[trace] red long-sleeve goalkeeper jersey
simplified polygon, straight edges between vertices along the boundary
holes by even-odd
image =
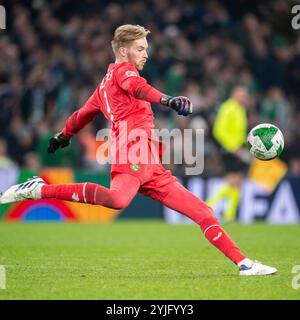
[[[107,73],[92,95],[84,105],[70,116],[67,121],[63,131],[65,136],[71,137],[87,124],[93,120],[98,114],[102,112],[110,124],[115,137],[119,139],[122,134],[120,127],[121,120],[126,122],[128,135],[132,129],[143,129],[150,136],[152,127],[154,129],[154,121],[153,114],[150,103],[160,103],[160,99],[164,94],[149,85],[145,79],[140,76],[134,65],[128,62],[110,64]]]

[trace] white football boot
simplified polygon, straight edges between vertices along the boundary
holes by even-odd
[[[252,276],[271,275],[272,275],[278,272],[276,268],[265,265],[260,262],[255,260],[253,261],[247,258],[246,258],[238,264],[241,276]]]
[[[0,194],[0,204],[4,204],[34,199],[34,200],[41,199],[41,192],[42,186],[46,184],[44,180],[42,178],[38,177],[34,177],[31,179],[29,179],[25,182],[21,184],[15,185],[11,187],[5,191],[1,193]]]

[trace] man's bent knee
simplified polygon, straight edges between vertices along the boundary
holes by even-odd
[[[125,198],[118,198],[117,200],[116,198],[114,202],[113,200],[113,207],[114,209],[118,209],[118,210],[126,208],[130,203],[131,201],[131,199]]]

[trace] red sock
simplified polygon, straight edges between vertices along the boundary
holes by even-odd
[[[128,206],[130,202],[136,194],[140,186],[140,182],[139,179],[131,175],[123,174],[119,174],[113,177],[111,184],[111,189],[106,188],[101,185],[90,183],[59,184],[46,185],[42,187],[42,198],[53,198],[62,200],[78,202],[99,205],[115,209],[120,209]]]
[[[52,198],[69,201],[85,203],[105,206],[111,208],[117,209],[123,206],[124,200],[121,204],[122,198],[115,190],[111,190],[100,185],[92,183],[76,183],[74,184],[58,184],[46,185],[42,187],[42,198]],[[126,196],[126,193],[123,194]]]
[[[237,264],[241,261],[247,257],[242,253],[238,247],[229,236],[221,227],[218,222],[216,218],[212,217],[213,218],[206,218],[200,226],[207,240],[222,252],[232,261]]]
[[[54,198],[69,201],[82,202],[86,202],[87,204],[86,193],[86,187],[87,183],[77,183],[75,184],[54,184],[46,185],[42,187],[42,198]]]
[[[214,214],[213,210],[197,197],[181,185],[180,183],[176,182],[172,186],[167,196],[163,199],[162,203],[170,208],[187,216],[200,226],[200,227],[208,241],[222,252],[232,261],[236,264],[238,263],[246,257],[221,227]],[[180,200],[184,198],[184,202]]]

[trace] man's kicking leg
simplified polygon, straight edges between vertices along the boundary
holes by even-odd
[[[63,200],[99,205],[115,209],[120,209],[128,206],[131,201],[137,193],[140,186],[140,182],[138,178],[126,173],[120,173],[115,175],[111,181],[110,189],[104,187],[100,185],[92,183],[57,184],[51,184],[47,185],[41,178],[36,177],[21,184],[13,186],[0,195],[0,204],[8,203],[34,199],[42,199],[53,198]]]
[[[178,182],[171,183],[170,191],[161,202],[161,203],[174,210],[187,216],[200,226],[200,227],[208,241],[216,247],[233,262],[238,265],[240,271],[240,275],[264,275],[273,274],[278,271],[274,268],[270,267],[249,259],[242,253],[238,247],[232,240],[227,233],[223,230],[210,207],[209,207],[197,197]]]

